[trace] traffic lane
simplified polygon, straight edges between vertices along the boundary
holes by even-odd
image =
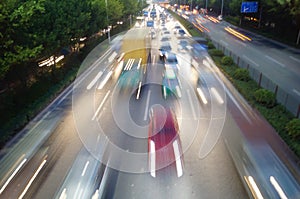
[[[296,56],[292,56],[290,53],[286,54],[281,51],[280,52],[276,49],[271,49],[263,45],[255,40],[254,41],[245,43],[234,37],[229,35],[227,37],[225,32],[219,27],[219,31],[211,31],[209,34],[216,40],[222,41],[221,43],[241,57],[243,59],[248,62],[259,70],[271,77],[275,76],[276,78],[273,79],[274,82],[290,91],[293,96],[298,97],[297,93],[295,95],[294,88],[297,92],[299,90],[298,85],[300,84],[299,79],[295,74],[299,74],[298,65],[298,61],[300,61]],[[272,67],[272,70],[268,70],[271,68],[265,66],[268,66],[276,66],[276,70],[273,70],[274,67]],[[290,80],[287,85],[286,79]],[[290,85],[294,85],[291,90]],[[217,28],[214,23],[214,28],[218,29]],[[288,66],[289,70],[285,70]],[[262,57],[261,55],[265,55]]]
[[[55,197],[56,198],[61,198],[65,197],[70,198],[90,198],[94,192],[95,182],[98,177],[98,171],[101,166],[101,162],[96,159],[83,147],[78,154],[69,172],[60,188]]]

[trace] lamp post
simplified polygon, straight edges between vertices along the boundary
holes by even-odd
[[[108,41],[110,44],[110,30],[108,17],[108,13],[107,0],[105,0],[106,8],[106,13],[107,21],[108,25],[107,23],[108,37]]]
[[[208,0],[206,0],[206,12],[207,12]]]
[[[222,0],[221,9],[221,16],[223,16],[223,10],[224,0]]]

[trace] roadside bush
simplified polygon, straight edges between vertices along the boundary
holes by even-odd
[[[208,51],[211,56],[217,56],[221,57],[224,56],[223,52],[221,50],[215,49],[212,49],[208,50]]]
[[[233,63],[233,62],[232,58],[228,56],[224,56],[223,58],[222,56],[221,62],[222,64],[227,65],[232,65]]]
[[[250,76],[248,70],[243,68],[237,68],[234,73],[233,76],[234,79],[244,81],[246,82],[250,80]]]
[[[254,97],[257,102],[265,106],[271,108],[269,107],[274,107],[275,103],[276,103],[276,99],[275,94],[268,90],[264,89],[259,89],[254,92]]]
[[[300,138],[300,119],[294,119],[290,121],[289,121],[286,126],[286,130],[287,130],[289,136],[290,136],[296,140],[299,140]]]
[[[208,49],[214,49],[215,47],[211,41],[210,41],[207,43]]]

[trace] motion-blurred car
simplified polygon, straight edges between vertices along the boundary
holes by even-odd
[[[171,46],[169,42],[162,42],[162,43],[159,49],[159,54],[160,60],[164,60],[165,58],[165,54],[170,51],[171,51]]]
[[[186,36],[186,32],[182,29],[178,29],[176,34],[177,34],[178,37],[182,37]]]
[[[179,128],[177,120],[174,112],[170,108],[166,108],[155,106],[150,110],[150,120],[148,134],[148,152],[150,173],[152,177],[156,177],[157,170],[172,166],[176,167],[178,177],[183,176],[182,161],[180,157],[182,154],[182,150],[181,143],[179,135]]]
[[[176,73],[175,73],[173,68],[167,67],[166,66],[164,73],[163,72],[162,89],[163,96],[165,99],[169,96],[175,96],[179,98],[181,98],[181,87],[178,79]]]
[[[176,54],[175,54],[171,52],[166,52],[165,55],[165,68],[171,68],[177,73],[179,69],[178,62]]]

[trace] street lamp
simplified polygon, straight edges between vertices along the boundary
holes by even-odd
[[[221,9],[221,15],[223,18],[223,8],[224,0],[222,0]]]
[[[108,37],[108,41],[110,44],[110,30],[108,17],[108,13],[107,0],[105,0],[106,8],[106,13],[107,21],[108,25],[107,23]]]

